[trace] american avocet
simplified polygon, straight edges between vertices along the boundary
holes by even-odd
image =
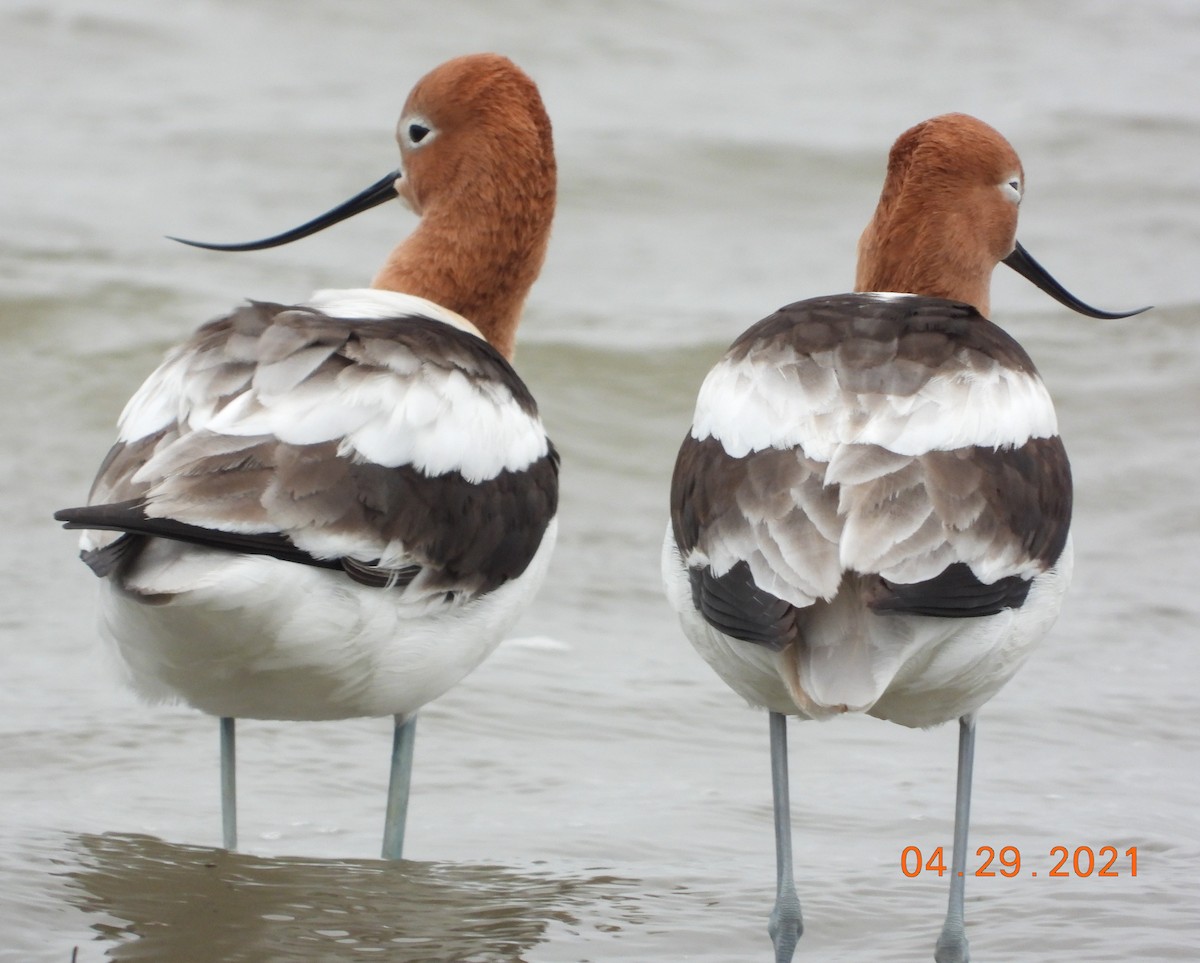
[[[1071,574],[1071,476],[1049,394],[1024,349],[988,319],[991,271],[1001,261],[1077,312],[1100,318],[1126,317],[1089,308],[1060,287],[1014,240],[1025,177],[1017,155],[1000,134],[974,118],[950,113],[904,132],[892,149],[878,207],[860,242],[856,293],[810,299],[784,307],[740,336],[701,385],[692,428],[676,460],[662,566],[668,595],[691,642],[723,680],[752,704],[769,709],[777,855],[777,896],[769,927],[778,961],[790,960],[803,926],[792,874],[785,716],[816,720],[857,711],[915,728],[960,719],[959,765],[950,904],[936,959],[967,960],[962,904],[975,712],[1011,678],[1056,617]]]
[[[542,583],[555,540],[558,460],[529,391],[510,365],[521,306],[543,263],[555,204],[556,172],[550,123],[535,84],[507,58],[482,53],[451,60],[428,73],[410,92],[397,127],[402,167],[336,209],[292,231],[249,245],[197,245],[241,251],[287,243],[398,196],[422,219],[414,232],[395,248],[370,288],[320,291],[302,305],[251,302],[205,325],[167,357],[130,400],[121,417],[119,437],[99,470],[86,507],[56,513],[68,528],[83,528],[82,557],[103,581],[100,627],[120,652],[135,688],[151,700],[179,700],[222,719],[222,793],[226,847],[236,846],[232,720],[242,718],[309,720],[394,715],[396,724],[383,856],[401,856],[416,711],[460,681],[496,647]]]

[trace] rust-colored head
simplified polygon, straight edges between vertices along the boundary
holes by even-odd
[[[1024,173],[1018,156],[1007,140],[991,127],[968,115],[953,113],[935,117],[911,128],[898,138],[890,153],[886,178],[874,216],[860,238],[856,290],[891,291],[952,298],[968,302],[986,315],[989,309],[990,278],[995,265],[1014,252],[1018,209],[1024,190]]]
[[[494,54],[476,54],[449,60],[423,77],[411,91],[396,130],[403,164],[395,190],[422,219],[416,231],[394,251],[375,280],[374,286],[417,294],[444,305],[471,319],[502,352],[511,357],[521,306],[544,261],[555,204],[556,171],[550,123],[535,83],[507,58]]]
[[[535,84],[507,58],[494,54],[475,54],[449,60],[426,75],[410,93],[396,132],[404,165],[331,210],[295,228],[264,239],[228,244],[176,239],[193,246],[222,251],[254,251],[294,242],[400,196],[422,219],[415,232],[393,250],[373,286],[417,295],[438,303],[468,318],[505,356],[511,358],[522,305],[544,261],[555,206],[556,172],[550,122]]]
[[[497,192],[522,193],[531,185],[554,192],[554,159],[550,123],[535,83],[509,59],[495,54],[475,54],[452,59],[426,74],[411,90],[396,128],[402,160],[402,179],[396,184],[400,194],[419,215],[438,203],[460,204],[466,199],[496,200]]]

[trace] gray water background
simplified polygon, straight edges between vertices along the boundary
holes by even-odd
[[[1200,957],[1197,582],[1200,360],[1200,9],[1192,0],[813,2],[408,3],[198,0],[6,0],[0,11],[0,474],[5,510],[0,592],[0,962],[147,960],[743,961],[770,958],[765,926],[774,877],[765,717],[742,706],[692,653],[659,593],[657,567],[670,467],[701,377],[736,333],[785,302],[851,287],[855,242],[876,201],[888,146],[912,122],[961,109],[995,124],[1021,152],[1029,181],[1019,236],[1033,253],[1084,300],[1113,309],[1156,304],[1150,315],[1106,323],[1072,315],[1008,272],[996,274],[992,316],[1028,346],[1055,396],[1076,476],[1076,583],[1056,630],[980,718],[972,845],[1021,849],[1021,875],[967,881],[969,931],[976,960],[1191,960]],[[529,303],[517,361],[563,454],[562,533],[550,580],[508,644],[421,717],[406,863],[377,862],[390,722],[244,723],[239,732],[242,854],[219,852],[216,722],[185,709],[140,705],[121,685],[93,626],[93,580],[49,514],[82,500],[125,400],[167,347],[244,297],[291,301],[318,287],[362,285],[414,219],[394,205],[279,251],[237,256],[200,253],[162,240],[166,232],[222,241],[264,236],[323,210],[395,166],[392,126],[411,82],[448,56],[486,48],[511,55],[538,80],[555,124],[561,199],[550,256]],[[797,877],[808,923],[798,960],[929,960],[944,907],[946,880],[900,873],[901,850],[950,845],[955,733],[852,719],[791,727]],[[1048,879],[1052,846],[1138,848],[1137,877]]]

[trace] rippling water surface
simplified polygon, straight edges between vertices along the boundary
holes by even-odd
[[[1076,584],[1057,628],[1021,674],[981,713],[972,844],[1021,850],[1023,873],[968,882],[969,931],[975,960],[1191,960],[1200,956],[1197,686],[1200,358],[1200,99],[1200,11],[1191,0],[850,3],[459,3],[10,0],[0,12],[0,199],[0,325],[5,545],[0,576],[0,961],[147,961],[392,959],[402,961],[765,960],[773,865],[765,716],[745,709],[693,655],[659,594],[657,568],[670,467],[701,376],[735,334],[782,303],[851,285],[855,241],[876,200],[888,145],[902,129],[936,112],[965,109],[1000,127],[1021,151],[1029,181],[1020,235],[1030,250],[1085,300],[1116,309],[1154,302],[1158,310],[1130,321],[1100,322],[1070,315],[1014,276],[996,276],[993,315],[1029,347],[1057,399],[1078,488]],[[123,402],[169,344],[243,297],[296,300],[315,287],[361,285],[413,218],[390,207],[288,248],[246,256],[208,255],[164,242],[165,232],[221,240],[263,236],[322,210],[395,166],[391,127],[410,83],[446,57],[483,48],[509,53],[539,81],[555,123],[562,197],[550,257],[527,310],[518,362],[564,455],[562,536],[549,583],[512,638],[472,677],[422,714],[406,863],[377,862],[390,722],[242,724],[239,774],[244,854],[219,851],[216,723],[186,709],[137,705],[109,663],[93,627],[92,579],[49,514],[82,499]],[[798,879],[808,924],[798,960],[929,959],[944,907],[945,880],[900,873],[901,851],[950,845],[955,734],[853,719],[792,727],[792,783]],[[1138,876],[1048,879],[1056,847],[1138,848]]]

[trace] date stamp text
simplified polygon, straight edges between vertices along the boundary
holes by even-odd
[[[1061,845],[1051,847],[1048,856],[1037,860],[1035,865],[1031,859],[1023,862],[1021,850],[1013,845],[999,848],[984,845],[977,848],[975,854],[979,861],[973,872],[968,868],[967,873],[976,877],[1046,876],[1051,878],[1090,877],[1112,878],[1137,876],[1137,846],[1132,846],[1121,852],[1115,846],[1107,845],[1095,849],[1087,844],[1071,848]],[[904,876],[914,879],[924,873],[933,873],[940,877],[951,872],[942,846],[938,846],[926,855],[918,846],[904,847],[900,857],[900,868]]]

